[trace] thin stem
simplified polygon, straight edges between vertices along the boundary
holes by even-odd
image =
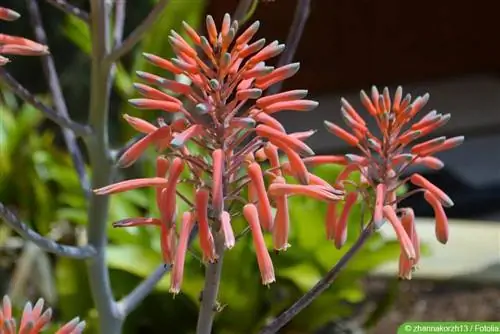
[[[193,207],[194,207],[194,205],[187,197],[183,195],[180,191],[176,190],[176,195],[180,197],[188,206]]]
[[[90,19],[89,14],[85,11],[71,4],[70,4],[64,0],[45,0],[49,3],[55,7],[68,14],[73,15],[88,23]]]
[[[125,297],[120,301],[117,304],[118,309],[123,319],[139,305],[153,290],[157,284],[164,276],[166,274],[171,271],[172,267],[171,265],[160,264],[151,275],[142,282],[133,290]],[[197,224],[195,225],[190,235],[188,243],[188,248],[195,238],[198,232]]]
[[[403,195],[397,197],[397,199],[391,202],[389,202],[385,205],[392,205],[397,204],[404,200],[405,199],[410,197],[420,192],[425,192],[425,189],[421,188],[419,188],[408,192]]]
[[[259,137],[258,138],[257,136],[252,139],[242,148],[233,156],[232,163],[234,164],[238,164],[240,163],[242,158],[244,158],[250,153],[257,151],[260,147],[264,145],[264,144],[263,140]]]
[[[216,251],[219,257],[216,263],[209,263],[206,267],[204,288],[201,295],[201,302],[196,333],[199,334],[211,334],[213,323],[215,313],[217,309],[217,299],[220,283],[223,262],[224,244],[224,237],[221,231],[214,234]]]
[[[123,37],[125,20],[126,16],[126,0],[118,0],[120,1],[115,1],[115,20],[113,36],[114,38],[114,47],[118,46],[122,43]]]
[[[80,247],[76,246],[70,246],[62,245],[50,239],[44,237],[31,229],[18,218],[14,213],[9,210],[0,202],[0,215],[7,224],[24,238],[32,242],[43,250],[61,256],[78,259],[85,259],[90,258],[96,255],[96,250],[90,245]]]
[[[240,22],[242,25],[246,23],[254,14],[257,8],[259,3],[262,0],[253,0],[251,6],[246,13],[245,17],[241,19],[241,22]]]
[[[234,16],[234,20],[239,21],[239,23],[242,23],[243,19],[246,18],[248,12],[252,4],[255,0],[240,0],[236,9],[233,16]]]
[[[96,189],[110,184],[114,172],[113,163],[109,156],[109,149],[108,126],[111,65],[103,62],[105,56],[110,52],[110,7],[103,0],[91,0],[91,23],[90,28],[92,44],[92,60],[90,86],[91,87],[90,100],[89,121],[95,132],[93,136],[86,138],[92,171],[91,188]],[[95,247],[98,255],[91,261],[87,262],[88,267],[89,281],[92,295],[99,318],[99,332],[109,334],[120,334],[122,330],[123,320],[120,316],[111,288],[109,274],[105,255],[107,243],[107,223],[109,207],[109,196],[102,196],[92,193],[89,200],[88,213],[88,235],[89,243]]]
[[[44,70],[50,89],[53,99],[56,111],[61,115],[68,119],[69,119],[69,114],[57,73],[53,58],[50,54],[44,57],[41,57]],[[89,180],[85,168],[85,162],[77,142],[75,134],[70,130],[63,127],[62,130],[64,139],[80,181],[80,183],[84,191],[86,196],[88,196],[89,188]],[[27,6],[30,13],[31,20],[34,28],[37,41],[44,45],[48,44],[46,33],[44,29],[42,20],[38,4],[36,0],[27,0]]]
[[[113,34],[113,47],[117,47],[122,43],[124,30],[125,21],[126,13],[126,0],[117,0],[119,1],[114,1],[115,7],[114,25]],[[110,72],[108,80],[108,91],[110,91],[112,87],[116,74],[117,69],[115,64],[117,63],[113,62],[110,64]]]
[[[308,306],[331,285],[348,262],[357,253],[372,234],[374,226],[370,222],[361,233],[357,240],[328,273],[314,286],[305,294],[295,302],[292,306],[277,317],[273,322],[262,329],[259,334],[273,334],[275,333],[290,321],[300,312]]]
[[[246,179],[245,181],[236,188],[229,193],[227,197],[229,197],[233,198],[237,195],[241,193],[242,189],[250,182],[250,179],[247,179],[246,180],[247,176],[246,174],[243,178],[243,179]],[[240,180],[236,180],[239,182],[240,182]]]
[[[31,104],[37,109],[41,111],[51,120],[60,126],[71,130],[78,136],[86,136],[91,134],[93,130],[89,126],[80,124],[71,120],[63,115],[58,113],[40,101],[25,88],[15,79],[2,67],[0,67],[0,77],[13,92],[26,102]]]
[[[292,23],[286,42],[286,48],[284,52],[280,58],[278,62],[278,66],[282,66],[287,64],[292,61],[298,47],[299,42],[302,37],[304,29],[310,13],[310,4],[311,0],[298,0],[294,16]],[[277,94],[281,89],[284,81],[282,81],[270,87],[267,92],[267,95]]]
[[[250,227],[248,226],[246,227],[236,236],[235,240],[237,241],[243,237],[250,231]]]
[[[117,304],[117,306],[122,318],[125,319],[127,315],[131,312],[150,294],[157,284],[164,276],[167,273],[171,270],[171,265],[161,264],[155,269],[153,273],[138,285],[136,288],[120,301]]]
[[[165,8],[169,2],[169,0],[160,0],[155,6],[144,20],[139,26],[137,26],[121,45],[117,46],[110,54],[105,57],[105,63],[109,64],[115,61],[131,50],[139,41],[142,37],[148,30],[156,21]]]

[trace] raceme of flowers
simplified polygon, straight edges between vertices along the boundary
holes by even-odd
[[[454,204],[446,194],[418,173],[404,180],[400,177],[411,165],[418,164],[439,170],[444,164],[432,155],[459,145],[464,137],[440,137],[417,144],[413,143],[445,124],[451,116],[432,111],[415,123],[414,118],[427,102],[428,94],[413,100],[398,87],[392,99],[387,88],[381,93],[373,87],[371,97],[361,91],[361,101],[376,122],[380,133],[378,137],[368,130],[366,123],[346,100],[342,99],[342,116],[351,133],[330,122],[324,122],[328,130],[361,151],[362,155],[318,156],[304,143],[315,131],[288,133],[272,115],[281,110],[309,111],[318,106],[317,102],[305,99],[307,90],[293,90],[263,97],[263,91],[272,85],[293,76],[300,68],[297,62],[277,68],[265,65],[265,61],[280,54],[285,46],[275,41],[266,46],[264,38],[251,42],[259,27],[258,21],[237,36],[238,24],[226,14],[219,32],[212,17],[207,15],[206,25],[208,37],[198,35],[190,26],[184,23],[185,30],[196,49],[174,31],[169,38],[177,57],[169,60],[150,54],[143,54],[149,62],[176,75],[183,74],[191,80],[192,86],[149,73],[139,72],[138,76],[148,84],[138,83],[134,86],[143,97],[130,100],[131,104],[140,109],[157,110],[182,116],[168,124],[162,117],[155,124],[124,114],[125,121],[146,136],[130,147],[120,158],[118,164],[122,167],[131,166],[151,145],[164,154],[158,157],[155,177],[124,181],[94,190],[98,194],[105,195],[142,187],[155,187],[160,217],[127,218],[113,224],[117,227],[152,225],[160,228],[163,259],[166,264],[173,264],[170,292],[179,293],[182,282],[185,256],[191,231],[197,225],[204,262],[215,262],[219,256],[215,240],[222,238],[226,249],[231,249],[236,242],[230,219],[239,212],[232,212],[232,202],[244,202],[242,213],[251,231],[263,284],[275,281],[274,268],[263,238],[263,231],[271,232],[275,250],[286,250],[288,246],[289,221],[287,197],[294,195],[305,195],[327,203],[326,235],[339,249],[346,241],[349,212],[360,196],[373,209],[373,226],[378,227],[386,220],[391,223],[401,244],[399,277],[409,278],[419,259],[419,242],[414,223],[414,214],[411,208],[399,208],[397,203],[418,190],[435,210],[437,239],[445,244],[448,237],[448,226],[444,208]],[[308,167],[323,164],[344,164],[345,168],[333,185],[308,171]],[[177,194],[177,185],[184,182],[194,185],[193,203]],[[177,202],[180,197],[191,205],[191,209],[182,213],[180,228],[176,226]],[[409,181],[418,186],[417,190],[399,198],[395,191]],[[354,172],[361,172],[361,182],[350,188],[348,177]],[[208,153],[203,156],[189,151],[187,142],[193,143]],[[167,94],[165,90],[184,96],[185,102]],[[284,176],[295,177],[297,184],[288,184]],[[279,157],[281,151],[288,160],[282,164]],[[270,167],[264,170],[260,163],[265,159]],[[243,198],[244,188],[249,196]]]
[[[429,94],[412,99],[410,94],[403,96],[402,88],[398,86],[392,98],[387,87],[381,93],[373,86],[370,97],[361,90],[361,103],[371,116],[375,119],[380,135],[376,136],[368,129],[364,120],[345,98],[341,100],[341,111],[343,119],[349,128],[350,132],[326,120],[325,125],[328,131],[360,150],[360,155],[349,154],[337,158],[336,162],[346,166],[336,181],[335,187],[340,188],[347,185],[344,181],[354,171],[360,171],[362,182],[356,186],[354,191],[346,193],[343,211],[338,216],[336,205],[332,203],[328,205],[327,218],[327,235],[334,240],[337,247],[341,247],[345,240],[347,231],[346,214],[357,198],[358,194],[373,208],[373,221],[376,226],[380,226],[385,218],[392,226],[401,245],[401,251],[399,265],[399,277],[409,279],[420,258],[420,249],[419,238],[416,230],[414,213],[411,208],[401,208],[397,205],[405,198],[417,192],[423,192],[424,198],[433,208],[435,215],[435,233],[437,238],[443,245],[447,242],[449,234],[448,222],[444,208],[453,206],[453,202],[448,195],[417,172],[402,180],[401,176],[411,165],[420,165],[437,170],[444,166],[443,162],[432,155],[459,146],[464,140],[463,136],[448,138],[441,136],[418,143],[416,141],[430,134],[447,123],[451,114],[441,114],[434,111],[429,112],[417,121],[415,118],[428,102]],[[407,182],[414,184],[418,189],[398,197],[395,191]]]
[[[49,53],[48,47],[25,38],[0,33],[0,66],[4,65],[10,61],[9,59],[2,55],[13,55],[36,56],[45,55]],[[20,14],[10,9],[0,7],[0,20],[9,21],[13,21],[19,18]]]
[[[238,23],[225,14],[220,31],[211,16],[207,16],[206,23],[208,37],[201,36],[185,22],[184,29],[195,48],[176,32],[172,31],[169,40],[176,54],[175,58],[168,60],[152,54],[143,54],[149,62],[176,75],[183,74],[191,80],[191,85],[171,80],[149,73],[139,72],[138,76],[148,84],[136,83],[135,87],[142,97],[130,100],[131,104],[139,109],[158,110],[181,116],[168,124],[162,117],[154,125],[140,118],[124,115],[125,121],[146,136],[130,147],[119,159],[118,166],[127,167],[134,163],[148,147],[153,146],[164,155],[157,157],[156,177],[127,180],[95,190],[97,194],[111,194],[141,187],[155,187],[157,205],[161,217],[128,218],[114,223],[116,227],[147,225],[157,226],[160,230],[163,259],[166,264],[173,264],[170,292],[179,293],[182,282],[185,256],[191,231],[196,224],[198,228],[198,238],[205,262],[214,262],[218,260],[217,239],[228,249],[234,246],[236,237],[230,221],[235,214],[242,214],[248,223],[252,235],[263,285],[275,281],[274,269],[263,236],[263,230],[272,232],[275,250],[286,250],[288,243],[289,223],[287,197],[293,195],[307,195],[326,202],[337,201],[343,199],[343,192],[336,189],[325,181],[309,173],[305,163],[314,163],[313,150],[304,143],[315,131],[288,133],[272,115],[283,110],[303,112],[314,109],[319,103],[305,99],[308,90],[293,90],[263,97],[263,91],[272,85],[293,76],[299,70],[299,63],[293,63],[276,68],[266,65],[265,61],[282,53],[285,46],[275,41],[266,45],[265,39],[252,40],[259,28],[259,22],[255,22],[237,36]],[[194,186],[193,202],[190,210],[181,213],[181,227],[176,227],[177,209],[177,187],[179,183],[188,183]],[[242,212],[233,212],[231,203],[244,202]],[[295,177],[299,184],[286,184],[284,175]],[[188,142],[200,147],[206,154],[196,154]],[[279,150],[286,155],[288,162],[284,165],[280,164]],[[167,94],[165,90],[184,96],[185,102]],[[270,161],[266,170],[258,161],[264,157]],[[266,177],[270,184],[266,190]],[[244,189],[249,194],[244,198]],[[274,205],[276,214],[271,211]]]
[[[52,309],[48,308],[43,312],[44,303],[44,299],[39,299],[35,305],[33,306],[30,302],[26,303],[21,318],[18,328],[16,321],[12,316],[12,305],[9,297],[4,295],[0,311],[0,333],[5,334],[36,334],[42,332],[50,322],[52,315]],[[76,317],[58,329],[54,334],[81,334],[85,328],[85,322]]]

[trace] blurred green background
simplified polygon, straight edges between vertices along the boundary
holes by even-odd
[[[64,148],[59,129],[44,118],[40,112],[20,101],[6,87],[1,87],[0,124],[0,201],[16,212],[32,228],[63,243],[73,244],[85,238],[86,204],[70,159]],[[290,199],[291,233],[290,242],[292,246],[286,253],[272,254],[278,282],[267,288],[260,284],[260,277],[250,237],[245,235],[225,257],[220,302],[226,306],[216,319],[214,333],[252,333],[289,306],[320,279],[336,262],[359,234],[360,219],[368,219],[359,204],[351,213],[349,238],[343,250],[339,251],[325,239],[324,224],[325,205],[317,201],[295,197]],[[21,239],[2,223],[0,227],[0,286],[3,294],[8,293],[19,308],[26,301],[43,297],[55,309],[55,322],[64,322],[78,315],[88,321],[87,333],[96,333],[96,321],[83,262],[61,258],[42,252],[33,245]],[[112,196],[109,226],[108,260],[115,297],[122,298],[161,263],[158,232],[148,228],[112,229],[111,222],[128,217],[155,214],[154,191],[137,190]],[[119,63],[112,96],[110,125],[112,144],[118,148],[135,133],[122,121],[121,114],[140,115],[126,104],[126,99],[133,95],[132,84],[136,79],[134,73],[139,70],[168,75],[144,62],[141,53],[146,52],[170,57],[172,52],[166,36],[171,29],[181,32],[182,19],[197,28],[205,16],[205,0],[171,1],[158,22],[135,49]],[[334,285],[284,329],[282,333],[331,333],[332,323],[340,319],[349,318],[365,297],[361,282],[375,267],[399,256],[398,243],[386,241],[375,235],[343,272]],[[90,41],[87,26],[77,19],[68,17],[42,2],[41,7],[53,54],[72,118],[85,121],[88,106]],[[182,293],[174,299],[168,292],[169,280],[168,275],[159,283],[157,289],[128,317],[124,333],[166,333],[191,333],[196,326],[198,299],[203,283],[203,268],[196,256],[188,256]],[[32,73],[42,73],[39,59],[20,58],[6,67],[20,82],[49,104],[50,100],[43,76]],[[26,21],[1,26],[2,32],[29,37],[33,36],[23,1],[7,0],[4,5],[24,14]],[[126,36],[149,11],[155,1],[129,2],[125,32]],[[154,174],[154,156],[152,152],[135,166],[124,171],[123,178]],[[332,182],[340,170],[340,166],[328,166],[315,169],[316,174]],[[237,218],[234,222],[236,232],[243,230],[245,223]],[[87,1],[74,1],[85,9]],[[198,253],[196,244],[192,253]]]

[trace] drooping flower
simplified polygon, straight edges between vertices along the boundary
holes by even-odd
[[[0,33],[0,66],[4,65],[10,61],[9,59],[2,55],[13,55],[36,56],[45,55],[49,53],[48,47],[25,38]],[[8,8],[0,7],[0,20],[9,21],[17,20],[20,16],[20,14]]]
[[[274,268],[268,251],[265,244],[264,239],[260,225],[258,211],[254,204],[247,204],[243,209],[243,214],[249,225],[253,236],[253,240],[258,264],[261,274],[262,284],[267,285],[275,281]]]
[[[275,113],[284,110],[303,112],[314,109],[319,103],[305,99],[308,90],[293,90],[267,96],[262,95],[269,86],[293,76],[301,65],[294,63],[275,68],[264,63],[284,51],[284,45],[275,41],[265,46],[265,39],[252,40],[258,31],[259,22],[254,23],[240,33],[238,24],[226,13],[219,31],[210,15],[206,17],[207,36],[200,36],[188,23],[183,23],[188,40],[172,30],[169,40],[177,57],[168,60],[145,52],[144,57],[152,64],[175,75],[184,75],[191,83],[180,82],[150,73],[138,72],[137,76],[145,82],[133,84],[142,97],[129,100],[134,107],[146,110],[158,110],[170,117],[174,113],[178,118],[168,124],[162,116],[155,124],[125,114],[124,118],[134,129],[146,135],[120,157],[118,165],[122,167],[131,166],[151,145],[173,165],[175,158],[183,161],[188,175],[181,180],[163,175],[152,178],[126,181],[96,190],[100,194],[108,194],[117,189],[124,190],[139,186],[152,186],[163,190],[158,206],[168,213],[167,225],[176,228],[172,214],[176,196],[175,189],[178,182],[186,182],[193,186],[191,214],[195,217],[204,261],[213,263],[219,256],[216,251],[218,242],[222,242],[227,249],[233,248],[236,238],[230,221],[233,215],[243,214],[250,222],[256,247],[262,248],[258,228],[273,233],[276,249],[286,249],[288,236],[287,196],[297,194],[315,197],[327,202],[342,199],[342,192],[310,175],[302,159],[315,154],[305,142],[314,132],[287,133],[279,121],[274,118]],[[185,258],[177,253],[173,259],[175,273],[171,291],[179,292],[182,272],[175,260]],[[272,282],[275,276],[269,273],[269,264],[261,258],[259,264],[265,285]],[[247,214],[231,211],[233,201],[242,201],[258,211],[256,218],[253,209],[247,209]],[[276,184],[274,176],[281,176],[285,171],[296,178],[300,185],[287,185],[282,178]],[[185,222],[183,221],[177,251],[186,252]],[[254,158],[262,151],[272,165],[267,169]],[[149,218],[138,218],[132,221],[142,224],[165,225]],[[277,216],[273,217],[272,206],[274,196],[279,208]],[[278,155],[280,151],[289,159],[285,165],[281,164]],[[191,144],[196,145],[201,154],[192,154]],[[267,192],[265,179],[268,175],[272,184]],[[246,188],[249,197],[241,196]],[[258,256],[264,252],[259,248]]]
[[[435,169],[441,169],[444,165],[442,161],[432,155],[436,153],[456,147],[463,142],[464,136],[448,138],[443,136],[415,143],[447,123],[451,114],[440,114],[433,110],[415,122],[415,118],[428,102],[429,93],[412,100],[411,95],[403,96],[402,88],[398,86],[392,98],[387,87],[381,93],[373,86],[370,97],[361,90],[361,102],[370,115],[375,119],[380,135],[376,136],[368,129],[367,124],[355,109],[345,99],[341,99],[341,111],[343,119],[350,131],[343,129],[338,125],[325,120],[325,125],[328,131],[360,150],[361,155],[349,154],[338,156],[313,157],[304,159],[305,164],[309,158],[312,164],[335,163],[346,165],[336,180],[336,187],[343,187],[349,175],[356,171],[361,173],[362,184],[353,191],[362,195],[365,201],[371,205],[373,211],[372,222],[378,228],[385,218],[392,225],[401,244],[400,271],[399,276],[408,280],[419,259],[419,241],[414,224],[414,216],[412,208],[399,208],[398,205],[404,198],[417,192],[424,192],[424,198],[434,209],[436,221],[436,238],[444,244],[448,239],[448,223],[444,208],[453,206],[453,202],[447,194],[417,172],[406,178],[402,178],[403,173],[412,165],[420,165]],[[340,223],[344,217],[337,217],[335,203],[330,203],[327,213],[327,237],[334,239],[337,246],[341,246],[348,225]],[[397,197],[396,190],[407,182],[411,182],[419,188],[405,195]],[[351,198],[348,193],[345,198]]]
[[[44,299],[39,299],[34,306],[29,302],[26,303],[19,324],[16,321],[12,316],[12,305],[9,297],[4,295],[0,309],[0,332],[4,334],[34,334],[41,333],[49,323],[51,321],[52,313],[52,309],[48,308],[43,312],[44,303]],[[58,329],[55,334],[81,334],[85,328],[85,322],[76,317]]]
[[[127,218],[113,223],[113,227],[150,226],[157,226],[160,230],[160,242],[164,264],[173,264],[176,251],[176,232],[175,227],[176,213],[176,190],[179,179],[184,167],[184,162],[179,158],[174,158],[171,164],[165,157],[161,156],[157,158],[156,171],[156,177],[128,180],[114,184],[95,190],[95,193],[102,195],[107,194],[112,194],[144,187],[155,187],[157,207],[160,214],[160,218],[149,218],[143,217]]]
[[[195,219],[194,214],[190,212],[184,212],[182,219],[182,223],[180,231],[179,242],[174,263],[173,265],[170,291],[175,294],[179,293],[182,284],[184,268],[185,256],[187,251],[189,239],[190,234],[194,225]]]

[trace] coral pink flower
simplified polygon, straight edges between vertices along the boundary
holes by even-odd
[[[8,296],[4,296],[0,310],[0,332],[3,334],[34,334],[41,333],[50,322],[52,315],[52,309],[48,308],[43,312],[44,303],[44,299],[39,299],[34,306],[29,302],[25,305],[19,325],[19,329],[18,330],[16,320],[12,318],[12,307],[10,299]],[[85,322],[76,317],[61,327],[55,334],[81,334],[85,328]]]
[[[334,236],[334,243],[337,249],[339,249],[343,246],[347,239],[347,223],[349,216],[350,211],[355,203],[358,195],[354,192],[349,192],[346,196],[344,205],[340,216],[338,220],[335,225]]]
[[[195,222],[195,216],[190,212],[186,212],[183,214],[178,246],[177,249],[175,259],[172,270],[170,292],[176,294],[180,292],[181,284],[182,286],[184,268],[185,258],[186,253],[188,248],[189,237]]]
[[[406,279],[411,279],[411,274],[416,268],[420,258],[420,243],[418,234],[416,232],[414,212],[411,208],[406,208],[401,210],[401,223],[406,233],[410,239],[413,247],[415,251],[415,258],[411,260],[405,252],[401,251],[400,255],[399,264],[399,277]]]
[[[279,251],[282,250],[286,250],[290,245],[288,244],[289,226],[290,221],[289,214],[287,197],[286,193],[282,195],[273,197],[276,204],[276,212],[274,220],[273,236],[273,240],[274,248]],[[282,177],[277,177],[273,180],[275,184],[285,184],[285,179]]]
[[[225,211],[223,212],[222,212],[220,217],[221,227],[222,231],[224,235],[224,244],[227,249],[230,249],[234,247],[236,241],[235,238],[233,230],[231,224],[231,218],[229,212]]]
[[[347,154],[343,156],[309,157],[304,159],[305,165],[318,165],[326,163],[338,163],[346,166],[336,180],[336,188],[344,186],[349,175],[356,171],[361,172],[362,186],[353,191],[360,193],[373,210],[372,220],[376,226],[380,226],[384,218],[391,223],[401,244],[400,277],[409,279],[419,259],[419,241],[414,224],[413,211],[409,208],[398,208],[399,201],[416,192],[424,192],[425,199],[434,209],[436,221],[436,235],[439,242],[446,243],[448,236],[448,223],[443,207],[453,206],[453,202],[445,192],[420,175],[415,173],[405,180],[400,177],[412,165],[420,165],[435,169],[443,168],[443,162],[432,155],[436,153],[456,147],[464,141],[463,136],[449,138],[439,137],[418,143],[416,141],[428,135],[448,122],[450,115],[431,111],[415,123],[414,118],[425,106],[429,98],[428,93],[413,100],[409,94],[403,97],[402,87],[398,87],[392,97],[386,87],[381,93],[373,86],[370,97],[362,90],[360,95],[362,104],[376,122],[380,136],[375,136],[368,128],[366,123],[360,115],[345,99],[341,99],[341,111],[343,119],[350,131],[344,129],[336,124],[325,121],[326,129],[350,145],[358,148],[362,155]],[[337,217],[335,204],[330,204],[327,213],[327,236],[335,239],[335,230],[342,230],[341,220]],[[409,181],[419,188],[401,197],[396,196],[396,190]],[[373,197],[368,190],[374,192]],[[348,193],[345,198],[351,198]]]
[[[243,209],[243,214],[249,225],[253,236],[253,240],[257,259],[259,268],[261,273],[262,282],[265,286],[275,281],[274,268],[262,234],[261,225],[259,221],[259,217],[257,209],[254,204],[246,204]]]
[[[209,193],[207,189],[201,188],[196,191],[196,215],[199,227],[200,245],[203,253],[203,257],[205,261],[215,262],[218,256],[215,252],[215,248],[214,239],[212,233],[210,229],[208,218],[208,207]]]
[[[172,264],[174,260],[176,249],[177,239],[175,227],[176,213],[176,190],[179,179],[184,167],[184,162],[179,158],[174,158],[171,162],[161,155],[157,160],[157,164],[156,177],[128,180],[107,186],[99,189],[95,189],[94,192],[101,195],[112,194],[126,191],[143,187],[156,187],[156,201],[158,209],[160,213],[160,218],[139,217],[133,218],[128,218],[118,221],[113,224],[114,227],[147,226],[147,225],[160,227],[160,243],[162,252],[162,256],[165,264]]]
[[[1,56],[4,55],[15,55],[36,56],[45,55],[49,53],[48,47],[44,45],[35,42],[24,38],[0,33],[0,66],[4,65],[9,62],[8,58]],[[0,20],[9,21],[13,21],[19,18],[20,14],[10,9],[0,7]]]
[[[270,204],[269,199],[267,195],[265,187],[264,180],[261,168],[259,164],[253,161],[247,168],[249,176],[255,191],[255,195],[257,196],[257,206],[259,214],[259,220],[264,230],[268,231],[272,230],[273,224],[273,217]]]
[[[266,65],[267,61],[283,52],[285,46],[274,41],[266,46],[264,38],[253,41],[259,27],[258,21],[239,33],[238,23],[225,14],[220,31],[211,16],[207,16],[206,23],[207,36],[201,36],[186,23],[183,24],[188,40],[174,32],[168,37],[176,57],[169,59],[147,53],[143,54],[147,61],[164,70],[189,77],[189,83],[182,83],[150,73],[138,72],[138,77],[145,82],[133,84],[141,97],[128,101],[139,109],[159,110],[165,116],[176,114],[175,120],[169,123],[161,116],[155,125],[140,118],[124,115],[125,121],[145,136],[127,149],[119,159],[118,166],[125,167],[133,165],[151,145],[165,158],[158,162],[163,171],[155,177],[124,181],[96,190],[98,194],[110,194],[139,187],[156,187],[160,218],[130,218],[116,222],[115,226],[153,225],[161,228],[165,261],[173,261],[177,276],[173,282],[172,291],[179,292],[182,271],[175,264],[176,259],[183,259],[185,236],[181,226],[181,238],[175,243],[176,190],[179,182],[187,182],[194,188],[194,199],[186,201],[195,216],[204,260],[213,263],[219,256],[215,249],[231,249],[236,240],[230,218],[236,213],[231,204],[235,201],[242,201],[257,210],[258,218],[254,218],[253,209],[247,209],[251,214],[252,235],[258,249],[259,267],[266,272],[263,282],[267,284],[274,281],[274,275],[269,274],[269,266],[262,256],[261,232],[252,225],[257,221],[265,231],[271,232],[277,249],[286,249],[289,229],[287,196],[304,195],[328,202],[342,200],[343,193],[309,172],[303,160],[315,154],[305,142],[315,131],[288,133],[273,114],[283,110],[305,112],[314,109],[319,103],[305,99],[308,91],[298,89],[265,96],[265,88],[294,75],[299,69],[300,63],[288,64],[277,68]],[[283,178],[277,180],[285,171],[301,184],[286,184]],[[193,154],[190,145],[196,145],[204,154]],[[269,159],[271,166],[267,169],[258,163]],[[279,209],[274,217],[271,203],[275,203]],[[280,160],[280,152],[289,160],[284,165]],[[266,176],[270,176],[271,186],[266,188]],[[181,163],[185,168],[180,178]],[[223,242],[225,247],[218,247],[217,242]],[[176,93],[176,97],[170,96],[168,91]],[[244,190],[248,190],[248,196],[242,196]]]

